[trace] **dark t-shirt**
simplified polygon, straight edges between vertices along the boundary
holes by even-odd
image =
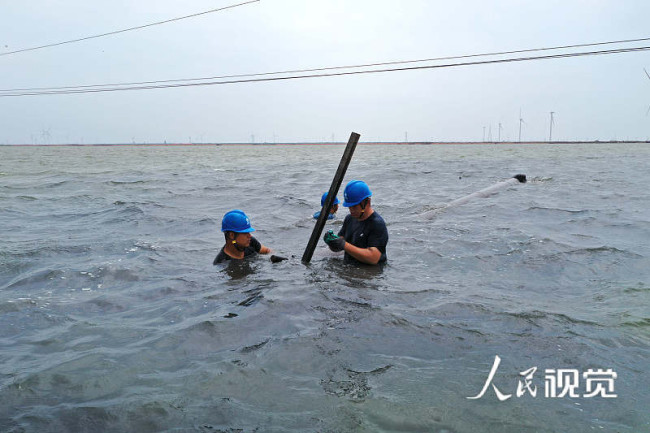
[[[385,222],[381,216],[375,211],[370,217],[362,221],[357,220],[350,215],[347,215],[339,232],[338,235],[343,237],[345,241],[360,248],[375,247],[382,253],[378,263],[383,263],[387,261],[386,251],[386,247],[389,237]],[[346,252],[344,258],[345,262],[357,264],[362,263],[357,260]]]
[[[244,258],[245,258],[258,253],[261,249],[261,244],[255,237],[251,237],[250,243],[248,247],[244,251]],[[224,246],[222,248],[214,260],[213,265],[221,263],[228,260],[237,260],[230,257],[224,250]]]

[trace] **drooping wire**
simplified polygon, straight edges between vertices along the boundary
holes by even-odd
[[[194,78],[161,80],[134,82],[81,85],[73,86],[0,89],[0,92],[39,91],[48,91],[72,89],[82,89],[98,87],[109,87],[149,85],[163,83],[167,83],[201,81],[224,79],[243,78],[297,73],[318,72],[332,70],[353,69],[392,65],[420,63],[447,60],[453,60],[525,53],[600,46],[618,44],[650,41],[650,37],[634,39],[578,44],[558,46],[485,53],[478,53],[463,55],[411,60],[380,62],[363,64],[288,70],[269,72],[246,74],[225,75]]]
[[[649,79],[650,79],[650,75],[646,69],[644,67],[644,71],[646,75],[648,78]],[[646,115],[647,117],[650,112],[650,104],[646,112]]]
[[[7,52],[0,53],[0,56],[5,56],[30,51],[53,47],[68,44],[84,41],[91,39],[114,35],[131,31],[138,30],[150,27],[173,22],[196,17],[212,13],[234,8],[252,3],[258,2],[261,0],[250,0],[245,2],[214,9],[193,14],[161,21],[138,26],[120,30],[113,31],[101,34],[84,37],[76,39],[59,42]]]
[[[541,60],[567,58],[597,55],[605,55],[645,51],[650,50],[650,46],[642,46],[644,47],[624,48],[596,51],[565,53],[541,56],[524,57],[453,63],[438,65],[411,66],[405,67],[342,72],[337,72],[279,77],[255,78],[220,81],[210,81],[198,83],[183,83],[125,87],[114,87],[83,89],[76,89],[0,94],[0,97],[23,96],[50,95],[93,93],[132,90],[143,90],[185,87],[194,87],[212,85],[220,85],[288,80],[340,76],[347,76],[374,73],[396,72],[401,71],[448,68],[453,67],[470,66]]]

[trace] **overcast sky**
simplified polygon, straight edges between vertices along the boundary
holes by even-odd
[[[554,113],[553,140],[650,140],[650,81],[643,71],[650,68],[650,51],[620,54],[307,79],[73,95],[0,97],[0,143],[17,143],[250,142],[346,141],[351,131],[361,133],[361,141],[463,141],[487,138],[518,141],[521,109],[523,141],[548,140],[550,112]],[[0,89],[69,86],[193,78],[421,59],[650,37],[650,0],[447,1],[419,0],[262,0],[257,3],[130,32],[50,48],[0,56]],[[245,0],[198,0],[186,1],[68,0],[6,1],[0,2],[0,53],[115,31],[235,4]],[[617,47],[599,46],[572,51],[592,51]],[[650,41],[625,46],[650,46]]]

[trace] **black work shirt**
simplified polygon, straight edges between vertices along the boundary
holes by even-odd
[[[244,253],[244,258],[257,254],[261,249],[262,245],[256,238],[252,237],[251,238],[249,246],[245,248]],[[235,260],[224,251],[225,245],[220,251],[214,260],[213,265],[221,263],[228,260]]]
[[[375,210],[367,220],[360,221],[350,215],[346,216],[341,229],[337,236],[342,236],[346,241],[357,247],[362,248],[375,247],[382,253],[378,263],[385,263],[387,259],[386,252],[386,247],[389,237],[385,221]],[[344,258],[345,262],[357,264],[362,263],[346,252]]]

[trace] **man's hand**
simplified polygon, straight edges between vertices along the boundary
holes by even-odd
[[[332,230],[329,230],[324,236],[323,240],[327,243],[331,251],[335,252],[339,252],[344,250],[345,244],[345,239],[334,234]]]

